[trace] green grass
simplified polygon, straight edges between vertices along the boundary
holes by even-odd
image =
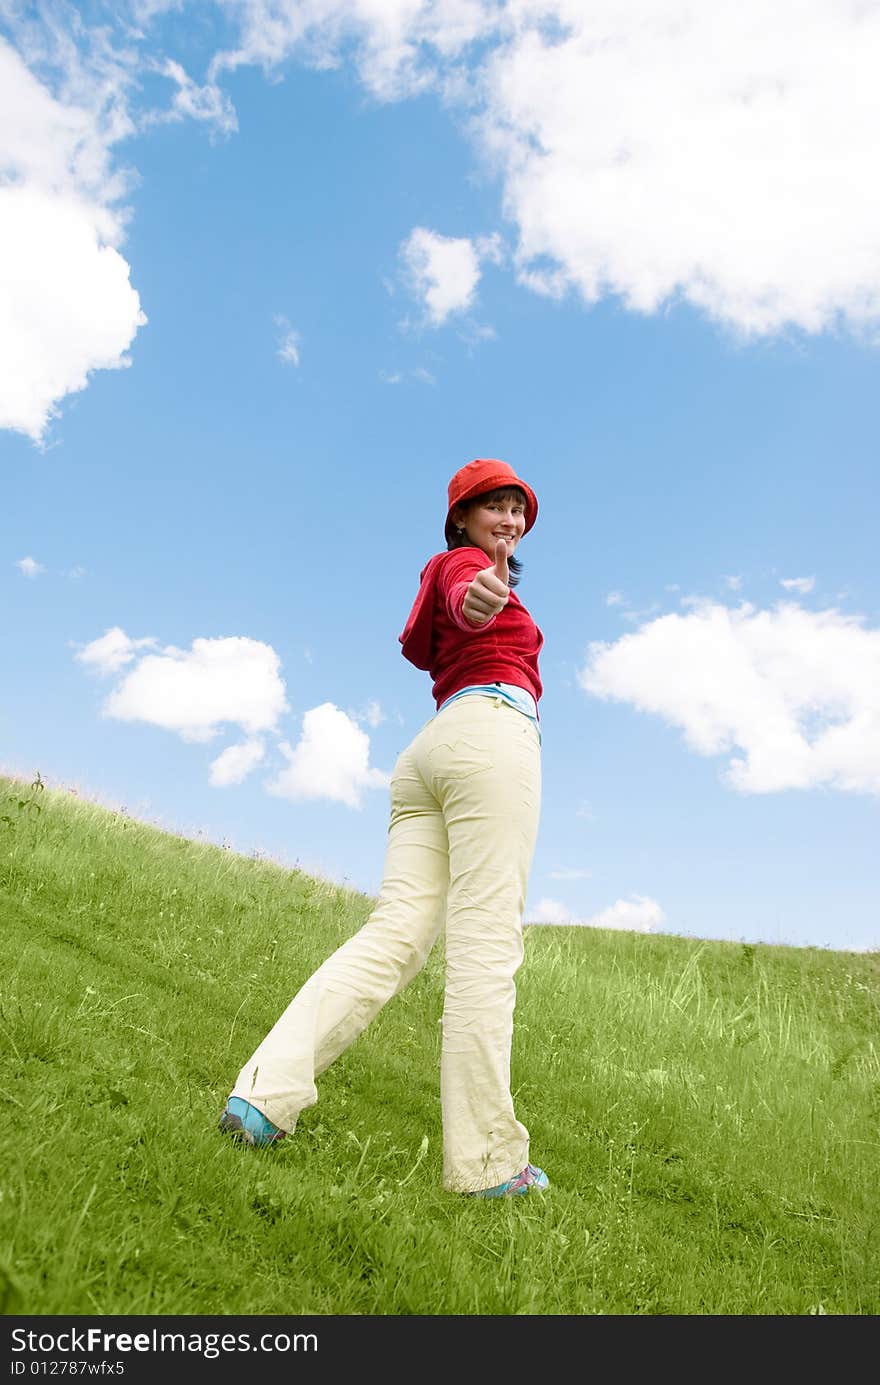
[[[425,969],[320,1081],[318,1105],[302,1115],[295,1137],[273,1150],[242,1149],[216,1133],[217,1117],[240,1066],[314,968],[369,916],[369,898],[275,865],[177,837],[68,795],[0,779],[0,922],[5,956],[0,1007],[0,1301],[7,1312],[35,1314],[876,1314],[880,1308],[878,1008],[880,959],[876,956],[545,926],[529,928],[519,982],[512,1071],[517,1113],[531,1131],[532,1158],[549,1171],[550,1193],[492,1202],[454,1196],[441,1190],[439,1061],[444,956],[440,942]]]

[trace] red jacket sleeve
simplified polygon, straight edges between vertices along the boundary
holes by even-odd
[[[458,628],[469,633],[478,633],[490,628],[497,619],[497,615],[479,625],[470,623],[461,611],[467,589],[478,572],[492,565],[491,560],[483,553],[474,547],[467,547],[453,552],[439,568],[437,589],[449,617]]]

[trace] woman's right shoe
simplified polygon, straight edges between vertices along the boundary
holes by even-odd
[[[222,1132],[229,1135],[235,1140],[256,1146],[262,1146],[274,1144],[284,1138],[287,1132],[274,1125],[263,1113],[242,1098],[230,1096],[220,1119],[219,1127]]]
[[[520,1173],[503,1183],[494,1187],[473,1192],[467,1195],[487,1198],[501,1197],[509,1195],[525,1194],[533,1190],[544,1191],[549,1187],[549,1180],[543,1170],[528,1164]]]

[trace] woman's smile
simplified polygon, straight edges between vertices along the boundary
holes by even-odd
[[[506,499],[474,504],[468,512],[465,524],[467,537],[474,546],[483,550],[493,560],[498,539],[505,539],[510,557],[525,529],[525,507],[519,499]]]

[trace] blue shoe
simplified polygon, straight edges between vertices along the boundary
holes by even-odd
[[[543,1170],[529,1164],[520,1173],[503,1183],[494,1187],[473,1192],[467,1195],[476,1197],[491,1198],[523,1194],[533,1190],[544,1191],[549,1187],[549,1180]]]
[[[275,1125],[259,1110],[243,1099],[230,1096],[220,1119],[219,1127],[222,1132],[228,1134],[235,1140],[255,1146],[271,1145],[283,1139],[287,1133]]]

